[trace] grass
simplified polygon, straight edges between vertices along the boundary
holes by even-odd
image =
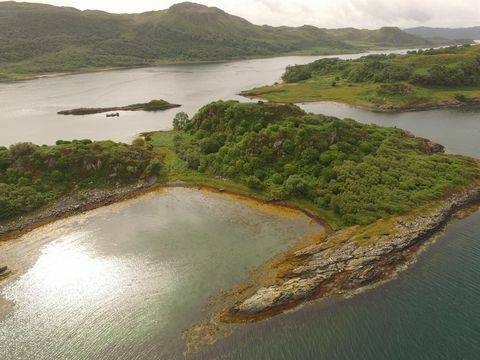
[[[354,81],[348,74],[361,66],[366,62],[360,58],[359,60],[339,61],[345,67],[320,67],[310,73],[310,79],[299,81],[289,79],[284,83],[261,87],[243,92],[244,96],[259,98],[278,103],[300,103],[305,102],[328,101],[340,102],[359,107],[380,111],[418,110],[437,107],[466,105],[480,102],[480,86],[434,86],[420,85],[409,80],[386,83],[371,81]],[[412,75],[426,75],[432,67],[438,65],[448,68],[454,68],[473,58],[480,56],[480,45],[454,49],[452,53],[441,53],[429,55],[414,54],[391,56],[378,61],[391,66],[406,66],[412,70]],[[389,91],[387,93],[381,89],[394,85],[399,85],[408,90],[404,92]],[[300,66],[295,68],[306,68],[316,63]]]

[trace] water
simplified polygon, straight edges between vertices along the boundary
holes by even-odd
[[[0,359],[163,359],[180,358],[185,346],[180,332],[206,317],[208,313],[205,309],[210,297],[245,280],[249,272],[308,233],[324,230],[301,213],[281,212],[269,206],[255,206],[217,195],[184,189],[172,189],[71,218],[36,231],[18,242],[3,247],[0,263],[7,261],[14,267],[20,266],[14,259],[29,259],[33,263],[23,275],[0,289],[0,296],[15,303],[14,310],[0,324]]]
[[[445,145],[448,152],[480,157],[480,106],[475,106],[464,108],[458,108],[434,110],[417,112],[397,113],[376,113],[352,107],[348,105],[330,102],[318,103],[303,104],[302,106],[307,112],[320,113],[341,118],[351,118],[364,123],[382,125],[380,126],[397,127],[412,131],[417,136],[424,137]]]
[[[204,356],[210,359],[246,359],[289,360],[348,359],[357,360],[388,359],[401,360],[420,359],[431,360],[454,359],[473,360],[479,358],[480,344],[480,284],[478,280],[480,272],[480,212],[469,218],[451,224],[446,232],[438,238],[437,242],[421,255],[418,262],[408,271],[402,273],[397,280],[349,299],[325,301],[319,304],[310,304],[297,311],[245,328],[208,351]]]
[[[163,195],[137,199],[128,206],[116,205],[39,230],[22,241],[1,247],[0,262],[14,258],[26,272],[18,279],[0,288],[0,294],[16,303],[7,318],[0,321],[0,359],[182,359],[180,331],[207,315],[197,305],[206,304],[208,297],[245,279],[248,272],[312,227],[302,220],[289,220],[220,198],[189,191],[176,191]],[[394,281],[350,299],[333,299],[305,306],[301,309],[257,324],[247,325],[192,358],[215,359],[479,359],[480,344],[480,212],[466,219],[454,222],[420,258],[418,263]],[[159,97],[183,104],[182,110],[192,113],[207,102],[219,99],[240,99],[235,93],[278,80],[286,64],[311,62],[313,57],[296,57],[233,62],[221,64],[185,65],[79,75],[0,85],[1,127],[0,144],[6,145],[22,140],[49,144],[58,139],[82,138],[128,140],[141,131],[170,128],[172,116],[178,109],[162,113],[124,113],[119,119],[109,120],[100,115],[82,117],[65,117],[54,115],[57,110],[89,105],[96,106],[123,105]],[[449,151],[480,157],[480,108],[439,110],[399,114],[378,114],[333,103],[303,104],[306,110],[388,126],[397,126],[446,145]]]
[[[279,80],[287,65],[308,63],[321,57],[304,56],[302,57],[288,57],[209,64],[179,65],[123,70],[41,79],[10,84],[0,83],[0,145],[6,146],[17,142],[28,141],[40,144],[53,144],[58,139],[67,140],[89,138],[95,140],[110,139],[118,141],[131,141],[139,132],[171,129],[173,116],[180,111],[184,111],[192,115],[202,106],[213,101],[234,99],[246,101],[246,99],[237,95],[244,90],[273,83]],[[121,112],[120,118],[106,118],[104,113],[85,116],[70,116],[56,115],[58,111],[82,107],[101,107],[120,106],[149,101],[153,99],[164,99],[172,103],[182,104],[182,107],[156,113],[142,112]],[[354,58],[365,54],[338,56],[342,58]],[[401,53],[407,50],[397,51]]]

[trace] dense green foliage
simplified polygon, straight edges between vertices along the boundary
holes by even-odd
[[[164,100],[153,100],[147,103],[139,103],[126,106],[117,107],[99,108],[78,108],[76,109],[59,111],[58,114],[63,115],[84,115],[100,113],[112,111],[137,111],[141,110],[146,111],[160,111],[178,107],[181,105],[172,104]]]
[[[28,143],[19,143],[8,148],[0,147],[0,221],[31,212],[43,206],[74,190],[105,188],[137,182],[138,180],[154,174],[160,170],[161,163],[155,158],[154,154],[142,148],[109,141],[95,142],[87,140],[68,142],[59,140],[56,146],[39,146]]]
[[[281,199],[295,198],[310,200],[319,208],[335,212],[347,224],[365,224],[389,215],[403,213],[427,201],[439,198],[456,188],[469,183],[477,170],[471,161],[461,157],[433,154],[429,141],[414,138],[402,130],[371,125],[362,125],[352,120],[344,120],[318,115],[307,114],[294,105],[256,104],[242,104],[234,101],[226,102],[221,101],[204,106],[175,138],[175,149],[179,156],[187,162],[189,167],[209,175],[225,177],[248,185],[251,189],[263,192],[272,198]]]
[[[35,74],[54,72],[63,72],[120,66],[143,65],[179,61],[205,61],[267,56],[308,51],[319,53],[342,53],[380,46],[424,46],[430,42],[407,34],[398,29],[382,29],[374,31],[352,29],[348,32],[321,29],[311,26],[304,26],[299,28],[258,26],[238,17],[230,15],[218,9],[190,3],[177,4],[167,10],[128,15],[119,15],[96,11],[81,11],[71,8],[37,4],[8,2],[0,2],[0,79],[13,79]]]
[[[480,50],[476,47],[465,45],[442,49],[413,51],[405,55],[369,55],[356,60],[321,59],[309,64],[289,66],[283,76],[283,80],[288,83],[297,82],[324,75],[335,75],[344,80],[353,83],[371,82],[376,83],[391,83],[404,81],[427,86],[445,86],[449,87],[460,86],[480,86]],[[470,50],[476,48],[475,52]]]

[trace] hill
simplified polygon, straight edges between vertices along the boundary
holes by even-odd
[[[428,39],[441,38],[453,40],[460,39],[467,39],[480,40],[480,25],[475,27],[461,28],[442,28],[420,27],[412,28],[408,29],[404,29],[404,32],[418,37],[422,37]]]
[[[348,28],[331,30],[327,30],[328,33],[339,40],[355,46],[368,46],[374,44],[379,47],[383,48],[388,47],[399,47],[412,46],[410,47],[424,46],[425,44],[423,39],[405,32],[396,27],[384,27],[377,30],[363,30],[352,28]]]
[[[480,103],[480,46],[463,45],[439,49],[412,51],[405,55],[371,55],[356,60],[322,59],[306,65],[289,66],[283,76],[284,83],[243,92],[245,96],[264,98],[277,102],[338,101],[378,111],[401,111],[460,106]]]
[[[0,3],[0,79],[7,80],[26,78],[40,74],[61,72],[84,71],[113,67],[130,66],[141,66],[164,63],[179,62],[211,61],[270,56],[299,53],[326,54],[355,52],[371,48],[390,47],[432,46],[435,42],[415,37],[395,28],[387,28],[374,31],[364,30],[328,30],[306,25],[298,28],[262,26],[255,25],[239,17],[231,15],[217,8],[190,3],[177,4],[166,10],[148,12],[140,14],[111,14],[99,11],[81,11],[74,8],[6,1]]]
[[[148,138],[155,147],[162,142],[162,137],[172,139],[168,148],[173,149],[180,162],[176,165],[166,165],[172,175],[174,167],[181,169],[181,175],[177,179],[188,180],[188,171],[203,174],[209,179],[226,179],[248,187],[250,191],[277,200],[287,200],[309,209],[328,221],[334,227],[357,224],[369,224],[379,219],[407,212],[430,201],[443,197],[472,180],[477,172],[474,163],[466,158],[440,154],[442,147],[423,139],[418,139],[403,130],[372,125],[363,125],[352,120],[342,120],[326,116],[307,114],[296,105],[281,105],[268,103],[244,104],[233,101],[220,101],[205,106],[190,120],[182,123],[174,133],[160,133]]]

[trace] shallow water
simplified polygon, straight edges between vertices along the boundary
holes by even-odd
[[[0,324],[0,359],[158,359],[180,358],[185,346],[180,332],[208,315],[208,301],[210,297],[245,280],[249,272],[308,233],[323,229],[301,213],[281,212],[270,207],[241,202],[223,196],[186,189],[173,189],[160,193],[154,193],[134,200],[97,210],[50,225],[1,248],[0,262],[7,261],[15,267],[16,263],[11,258],[37,257],[22,275],[0,288],[0,296],[15,304],[13,311]]]
[[[356,360],[389,359],[402,360],[421,359],[430,360],[453,359],[474,360],[479,358],[480,344],[480,212],[467,219],[451,224],[445,234],[441,235],[434,244],[421,254],[419,261],[408,270],[401,273],[397,279],[349,299],[334,299],[304,306],[302,309],[244,328],[202,354],[201,359],[257,359],[280,360],[300,359],[304,360],[331,359],[349,359]]]

